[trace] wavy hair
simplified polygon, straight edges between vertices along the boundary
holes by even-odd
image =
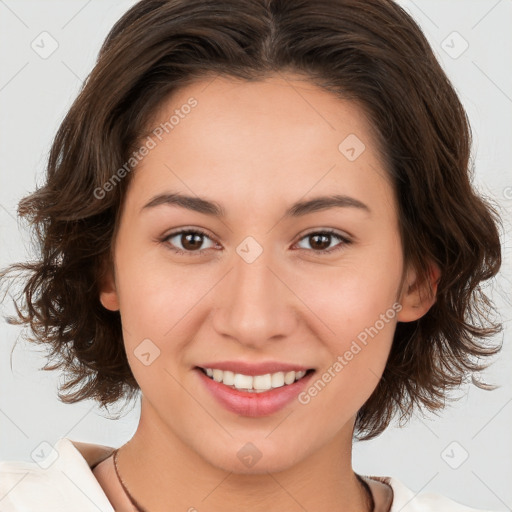
[[[99,301],[99,285],[106,269],[113,266],[112,251],[130,173],[100,199],[97,193],[130,157],[160,105],[175,90],[205,76],[225,76],[257,81],[281,72],[297,73],[338,97],[356,102],[370,119],[396,193],[404,261],[413,265],[421,281],[428,278],[431,262],[441,269],[436,302],[422,318],[410,323],[398,323],[385,371],[372,395],[358,412],[355,428],[358,438],[367,440],[383,432],[397,412],[403,420],[409,418],[416,406],[434,411],[443,407],[449,390],[460,385],[470,374],[476,386],[491,389],[473,376],[486,367],[479,359],[496,354],[502,346],[493,346],[487,339],[500,331],[502,325],[493,322],[494,305],[480,285],[497,274],[501,264],[499,217],[491,203],[472,188],[473,167],[470,161],[471,131],[465,110],[417,23],[399,6],[390,0],[141,0],[116,22],[103,44],[94,67],[56,133],[49,156],[44,184],[19,202],[18,213],[30,223],[38,249],[37,261],[12,264],[0,273],[2,282],[14,271],[24,287],[15,301],[16,315],[7,321],[30,328],[29,340],[50,348],[44,370],[64,369],[67,379],[59,388],[59,400],[70,404],[90,397],[103,406],[133,396],[140,389],[131,372],[124,349],[120,314],[106,310]]]

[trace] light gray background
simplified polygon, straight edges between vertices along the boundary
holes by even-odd
[[[512,509],[512,374],[510,332],[510,252],[510,213],[512,209],[512,136],[512,74],[510,64],[512,53],[512,0],[405,0],[400,2],[421,25],[468,112],[474,135],[473,155],[476,165],[475,185],[484,193],[499,202],[505,222],[505,262],[500,278],[488,288],[505,323],[504,350],[484,376],[501,387],[491,393],[467,386],[457,394],[461,398],[437,417],[416,415],[406,428],[391,428],[374,441],[356,443],[354,450],[354,468],[363,474],[395,476],[415,491],[438,492],[475,507],[503,511]],[[16,221],[16,203],[42,181],[45,162],[52,138],[84,79],[93,67],[101,43],[114,22],[135,2],[126,0],[0,0],[0,267],[30,258],[32,251],[27,233]],[[31,453],[43,440],[52,444],[61,437],[119,447],[133,435],[138,421],[139,407],[128,407],[124,417],[116,421],[105,418],[92,401],[67,406],[56,398],[59,373],[38,371],[43,364],[43,352],[20,340],[11,356],[11,350],[22,329],[1,322],[0,330],[0,460],[14,459],[31,461]],[[48,58],[42,59],[30,46],[46,30],[58,43],[58,49]],[[2,303],[2,313],[13,313],[10,301]]]

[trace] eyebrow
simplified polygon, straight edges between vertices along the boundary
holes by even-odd
[[[162,205],[176,206],[200,213],[216,217],[225,218],[227,213],[222,206],[216,202],[196,196],[189,196],[178,192],[172,193],[171,192],[156,195],[146,204],[141,208],[141,212],[147,209],[153,208]],[[337,207],[346,208],[356,208],[371,214],[371,210],[366,204],[355,198],[345,195],[336,195],[321,196],[311,199],[294,203],[285,213],[284,217],[301,217],[311,213]]]

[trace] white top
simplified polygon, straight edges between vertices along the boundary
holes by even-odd
[[[41,457],[47,455],[41,462],[0,461],[0,512],[115,512],[112,506],[93,473],[91,467],[110,455],[114,448],[101,445],[73,441],[68,438],[60,438],[53,448],[48,444],[41,446]],[[371,477],[390,485],[394,493],[393,504],[389,512],[484,512],[460,504],[446,497],[437,494],[423,493],[418,495],[396,479],[391,477]]]

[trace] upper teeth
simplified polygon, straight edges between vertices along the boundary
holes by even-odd
[[[216,369],[205,368],[206,374],[214,380],[237,389],[252,392],[260,392],[290,384],[303,377],[307,371],[299,371],[279,372],[271,374],[252,376]]]

